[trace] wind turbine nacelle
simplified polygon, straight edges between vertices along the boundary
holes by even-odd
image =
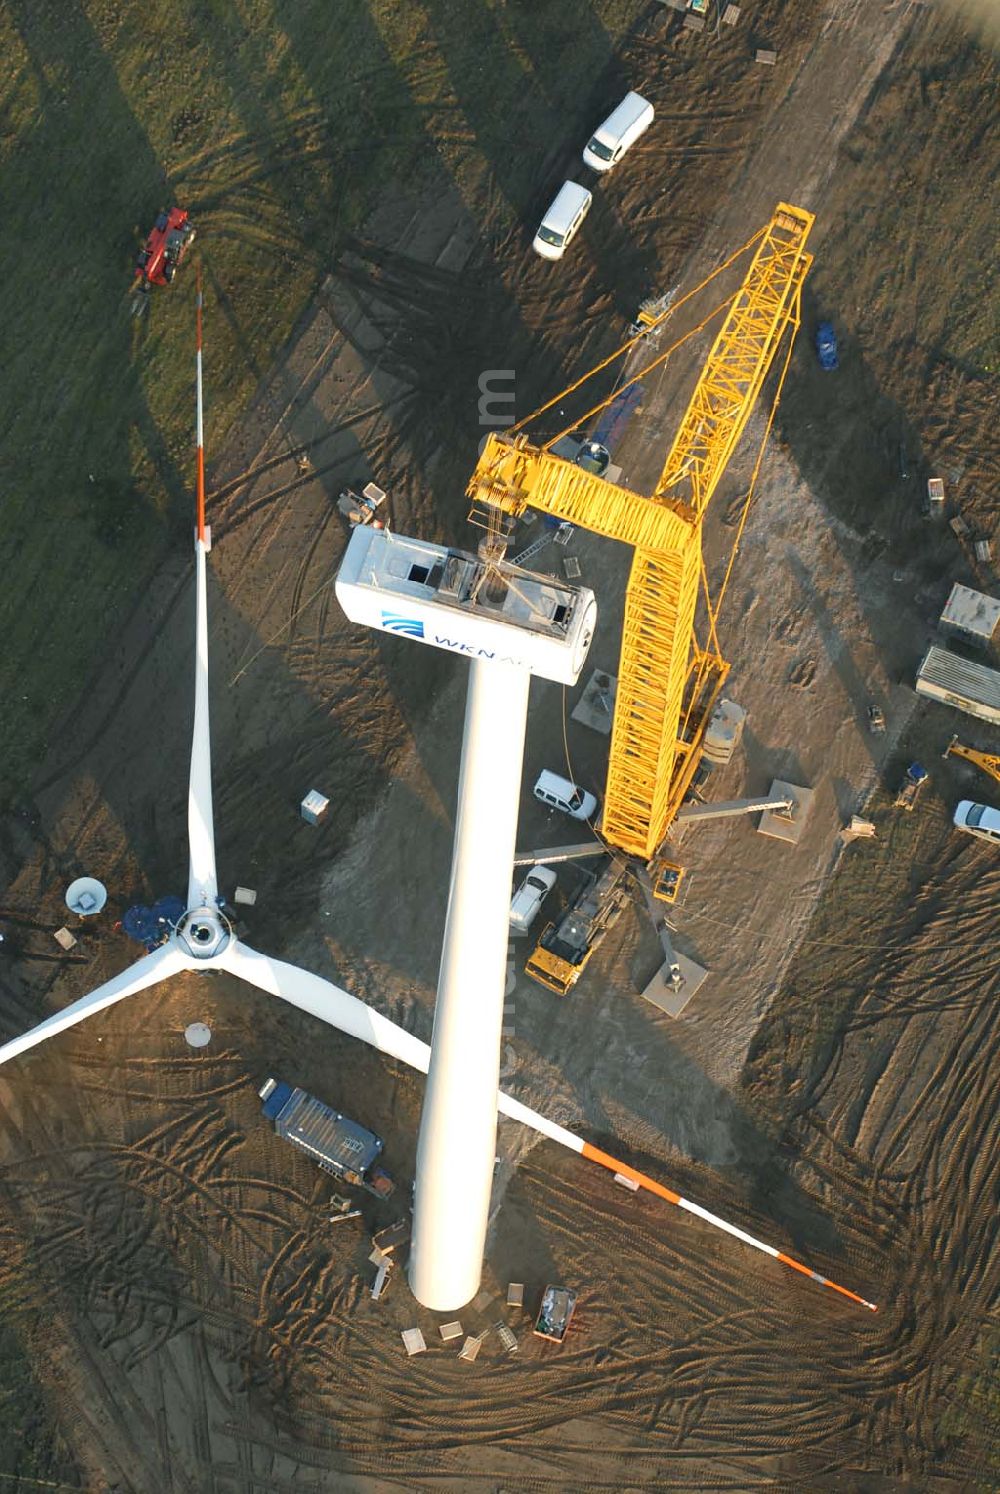
[[[491,565],[465,552],[367,527],[354,529],[335,583],[337,598],[347,617],[358,624],[421,642],[467,658],[518,667],[555,682],[575,685],[586,658],[597,622],[596,599],[589,589],[568,585],[552,577],[533,574],[503,560]]]

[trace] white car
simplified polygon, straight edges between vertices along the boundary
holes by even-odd
[[[953,818],[955,826],[976,837],[1000,844],[1000,811],[992,807],[964,799],[956,807]]]
[[[655,113],[652,105],[636,92],[629,92],[608,118],[598,127],[582,153],[584,163],[596,172],[603,173],[611,169],[652,122]]]
[[[592,821],[598,805],[597,797],[567,779],[549,770],[542,770],[533,788],[534,797],[549,807],[557,809],[580,821]]]
[[[510,927],[520,933],[527,933],[538,913],[545,899],[557,880],[556,874],[549,866],[537,865],[532,867],[513,897],[510,908]]]
[[[592,194],[577,183],[566,180],[544,216],[533,241],[533,247],[536,253],[549,260],[559,260],[576,234],[592,204]]]

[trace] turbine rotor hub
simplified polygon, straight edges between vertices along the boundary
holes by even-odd
[[[208,960],[222,953],[230,941],[233,932],[228,922],[216,908],[205,906],[188,910],[177,926],[177,938],[190,955],[197,960]]]

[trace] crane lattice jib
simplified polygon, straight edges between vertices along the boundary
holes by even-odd
[[[468,488],[474,511],[521,513],[527,505],[635,548],[625,603],[618,684],[602,824],[602,835],[613,845],[648,860],[658,848],[692,778],[710,712],[729,668],[717,653],[695,646],[694,623],[702,565],[700,528],[706,507],[751,411],[785,330],[798,319],[800,286],[812,259],[803,251],[813,215],[781,204],[760,238],[754,258],[712,348],[674,442],[655,494],[649,499],[593,475],[516,437],[489,436]]]
[[[804,246],[815,218],[811,213],[780,203],[761,239],[752,262],[711,349],[664,466],[654,496],[684,501],[698,516],[702,515],[749,417],[782,336],[790,321],[797,318],[799,289],[812,261]]]

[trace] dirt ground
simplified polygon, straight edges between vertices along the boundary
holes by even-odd
[[[368,1230],[393,1215],[364,1200],[365,1220],[330,1225],[330,1183],[269,1132],[254,1090],[269,1072],[301,1083],[379,1130],[403,1190],[412,1174],[420,1081],[227,978],[185,978],[110,1011],[14,1065],[1,1076],[3,1299],[78,1467],[66,1484],[145,1491],[439,1488],[946,1488],[996,1485],[997,1414],[988,1388],[997,1298],[996,962],[990,950],[998,876],[990,851],[948,832],[955,798],[989,793],[970,770],[938,759],[953,730],[986,747],[989,734],[913,696],[912,675],[952,580],[996,584],[949,529],[920,517],[925,477],[938,471],[978,537],[991,535],[999,446],[990,418],[998,354],[989,269],[997,160],[996,63],[971,31],[920,6],[829,1],[795,9],[774,5],[726,35],[686,33],[672,12],[647,16],[609,66],[609,89],[639,79],[658,107],[655,127],[602,189],[574,254],[555,272],[526,254],[526,227],[571,159],[571,137],[551,143],[526,212],[499,150],[485,169],[449,160],[433,193],[397,191],[351,243],[245,423],[212,462],[211,630],[217,835],[222,880],[258,888],[246,938],[331,976],[416,1032],[429,1035],[446,886],[465,680],[455,661],[347,626],[329,585],[346,539],[333,503],[344,481],[379,480],[399,531],[463,539],[465,482],[481,435],[480,375],[510,369],[521,416],[616,342],[642,294],[697,282],[787,199],[818,212],[805,320],[722,624],[734,695],[750,712],[742,752],[710,785],[713,798],[760,793],[781,776],[817,790],[804,841],[792,851],[733,821],[689,832],[680,847],[690,875],[676,940],[711,976],[680,1023],[658,1015],[636,995],[656,967],[658,946],[640,906],[623,919],[571,999],[561,1003],[518,975],[510,999],[504,1083],[522,1098],[872,1299],[882,1311],[862,1315],[683,1216],[507,1126],[482,1302],[460,1315],[468,1332],[506,1320],[520,1333],[516,1358],[490,1335],[475,1366],[461,1364],[398,1279],[381,1305],[369,1301]],[[164,566],[37,775],[33,802],[2,828],[15,954],[3,983],[3,1031],[13,1033],[120,969],[133,953],[104,919],[63,962],[49,955],[64,882],[83,867],[109,882],[115,906],[182,887],[193,593],[187,552]],[[651,489],[685,394],[683,366],[653,383],[616,456],[636,490]],[[510,1279],[525,1281],[529,1307],[546,1280],[565,1279],[581,1293],[579,1324],[562,1351],[540,1344],[501,1302]],[[627,556],[579,533],[571,546],[602,608],[591,664],[613,669]],[[564,763],[562,691],[535,684],[524,777]],[[715,497],[706,545],[710,574],[722,563],[750,462],[742,452]],[[567,740],[574,773],[600,790],[606,741],[571,724]],[[934,778],[912,818],[891,811],[896,777],[918,753]],[[833,316],[842,348],[838,375],[818,371],[809,342],[818,315]],[[878,839],[841,851],[838,829],[864,806]],[[296,803],[313,786],[332,799],[320,831],[297,819]],[[477,135],[491,128],[484,99],[467,90],[455,102]],[[558,836],[528,795],[522,843]],[[193,1055],[181,1035],[194,1018],[214,1028],[211,1048]],[[430,1352],[407,1362],[398,1330],[419,1322]],[[886,709],[886,737],[865,731],[868,702]],[[754,67],[751,44],[777,46],[777,67]]]

